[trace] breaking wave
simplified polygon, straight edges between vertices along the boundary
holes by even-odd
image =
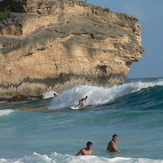
[[[68,89],[64,90],[58,97],[52,99],[52,100],[48,106],[46,107],[49,109],[61,109],[77,105],[80,98],[87,96],[88,96],[88,98],[85,104],[85,106],[91,105],[95,106],[96,105],[100,105],[111,102],[112,101],[118,98],[132,93],[139,92],[140,90],[154,87],[159,86],[163,87],[163,81],[162,79],[158,79],[160,80],[148,82],[144,81],[129,82],[122,85],[110,87],[111,88],[99,87],[95,86],[81,85]]]
[[[16,111],[12,110],[0,110],[0,116],[8,115]]]
[[[142,158],[122,158],[124,157],[109,158],[94,156],[72,156],[67,154],[65,155],[59,154],[55,152],[50,155],[51,156],[46,155],[42,155],[37,153],[33,153],[33,154],[29,156],[25,156],[21,158],[15,159],[0,159],[0,162],[3,163],[37,163],[35,162],[44,163],[80,163],[91,163],[89,162],[98,163],[118,163],[154,163],[163,163],[163,161],[161,160],[157,160]]]

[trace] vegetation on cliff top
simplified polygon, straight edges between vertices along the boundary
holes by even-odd
[[[0,11],[0,19],[4,19],[8,18],[11,12],[8,8],[5,8],[4,11]]]

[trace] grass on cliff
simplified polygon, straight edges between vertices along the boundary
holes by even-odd
[[[0,19],[4,19],[8,18],[11,12],[9,9],[5,8],[4,11],[0,11]]]

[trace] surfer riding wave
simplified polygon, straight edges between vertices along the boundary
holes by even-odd
[[[75,106],[75,108],[79,107],[83,107],[84,106],[84,102],[86,102],[86,101],[88,97],[88,96],[83,97],[85,98],[79,99],[79,103]]]

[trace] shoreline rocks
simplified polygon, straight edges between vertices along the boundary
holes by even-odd
[[[41,94],[40,96],[32,96],[20,95],[16,95],[18,96],[14,96],[10,98],[0,98],[1,103],[2,101],[7,102],[12,102],[25,101],[29,101],[38,99],[42,99],[42,98]]]

